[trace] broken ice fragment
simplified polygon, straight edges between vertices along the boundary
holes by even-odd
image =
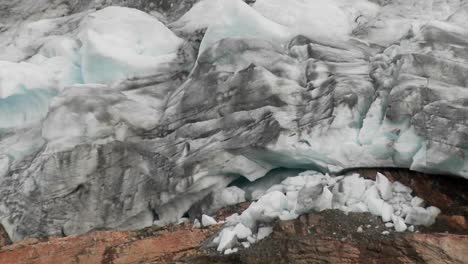
[[[222,252],[223,250],[231,248],[231,247],[237,243],[236,234],[234,231],[228,229],[224,229],[221,234],[219,244],[217,248],[217,251]]]
[[[216,225],[217,223],[217,221],[213,218],[207,215],[203,214],[202,217],[202,225],[205,227],[213,225]]]
[[[405,223],[415,225],[420,225],[429,226],[433,224],[434,223],[437,216],[440,212],[439,208],[433,207],[432,206],[425,209],[421,207],[417,207],[411,208],[406,216],[405,221]]]
[[[393,207],[389,204],[385,202],[384,201],[382,208],[382,218],[383,222],[387,222],[391,221],[391,217],[393,213]]]
[[[412,198],[411,201],[411,206],[416,207],[422,207],[424,204],[424,200],[417,196],[416,196]]]
[[[389,200],[391,197],[392,199],[392,185],[388,179],[382,174],[381,173],[377,173],[376,180],[376,184],[377,188],[379,191],[380,195],[383,200]]]
[[[242,223],[238,223],[240,224],[237,224],[233,230],[233,231],[236,235],[238,239],[246,239],[250,236],[252,235],[252,231],[247,227],[245,227]]]
[[[392,220],[394,224],[395,230],[398,232],[403,232],[407,229],[407,225],[406,225],[404,220],[400,217],[395,215],[392,215]]]
[[[268,237],[273,231],[272,227],[261,227],[258,229],[257,240],[258,241],[259,241],[265,238],[266,237]]]

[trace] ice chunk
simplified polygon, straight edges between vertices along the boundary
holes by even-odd
[[[197,219],[195,219],[193,223],[193,228],[200,228],[201,226],[201,224],[199,220]]]
[[[313,210],[317,211],[321,211],[332,208],[332,203],[333,195],[326,186],[324,187],[323,183],[317,183],[309,183],[300,190],[298,196],[296,213],[301,214]]]
[[[395,230],[398,232],[404,232],[407,228],[407,224],[406,226],[404,219],[400,217],[395,215],[392,215],[392,220],[394,224]]]
[[[207,226],[216,225],[217,223],[217,221],[213,218],[207,215],[203,214],[202,217],[202,224],[205,228]]]
[[[379,173],[377,173],[376,180],[376,185],[379,191],[380,195],[383,200],[389,200],[392,196],[392,186],[389,180],[383,174]]]
[[[433,224],[440,211],[438,208],[432,206],[425,209],[421,207],[417,207],[411,208],[406,216],[405,221],[405,223],[413,225],[420,225],[429,226]]]
[[[238,223],[233,230],[235,233],[238,239],[248,239],[246,238],[252,235],[252,231],[247,227],[245,227],[242,223]]]
[[[382,216],[382,209],[385,202],[381,199],[380,198],[378,191],[376,186],[373,186],[366,190],[365,197],[365,202],[371,214],[379,216]]]
[[[260,227],[258,230],[257,237],[257,241],[259,241],[267,237],[273,232],[273,228],[271,227]]]
[[[288,210],[290,211],[294,211],[296,207],[297,203],[298,193],[300,192],[296,191],[290,191],[286,193],[286,196],[288,200]]]
[[[186,223],[190,220],[187,218],[180,218],[177,222],[177,224],[181,224]]]
[[[231,249],[229,248],[225,250],[224,254],[227,255],[235,253],[238,251],[238,248],[235,248]]]
[[[424,204],[424,200],[417,196],[416,196],[412,198],[411,201],[411,206],[416,207],[422,207]]]
[[[225,250],[225,249],[229,249],[231,248],[237,243],[236,234],[235,232],[229,229],[223,229],[222,234],[221,232],[219,244],[217,248],[217,251],[221,252]]]
[[[357,229],[358,234],[359,233],[362,233],[363,231],[363,229],[360,225]]]
[[[394,211],[392,205],[391,205],[386,202],[384,202],[382,208],[382,218],[383,222],[388,222],[392,220],[392,218],[391,218]]]
[[[287,209],[288,207],[288,201],[285,195],[282,193],[278,191],[274,191],[272,192],[267,194],[261,197],[255,205],[254,208],[256,208],[260,209],[263,214],[268,217],[277,217],[282,211]]]
[[[396,181],[392,183],[392,191],[398,193],[411,193],[412,191],[413,190],[409,187],[408,187],[397,181]]]
[[[342,185],[345,193],[348,200],[353,199],[357,201],[361,199],[366,189],[366,186],[365,179],[361,178],[358,174],[353,174],[353,175],[345,177],[342,182],[343,183]],[[349,201],[347,204],[349,205]]]
[[[362,202],[358,202],[353,204],[348,207],[349,211],[353,212],[364,213],[362,212],[367,212],[369,211],[367,206],[366,204]]]

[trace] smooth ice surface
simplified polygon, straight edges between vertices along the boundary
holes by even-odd
[[[163,24],[153,17],[139,10],[120,7],[108,7],[89,15],[83,22],[83,27],[78,36],[83,43],[80,51],[83,79],[85,83],[100,83],[109,84],[119,80],[136,76],[153,74],[159,70],[161,66],[170,62],[175,59],[178,48],[182,41]]]

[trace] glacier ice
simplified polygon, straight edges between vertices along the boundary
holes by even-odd
[[[77,84],[115,84],[126,79],[166,72],[173,67],[172,62],[176,59],[178,50],[183,41],[174,34],[163,24],[155,18],[139,10],[120,7],[108,7],[101,10],[84,14],[73,15],[69,20],[64,18],[46,19],[33,22],[25,22],[15,39],[9,46],[18,50],[18,54],[27,54],[32,47],[28,46],[36,41],[41,44],[35,47],[38,51],[23,62],[15,62],[22,57],[0,56],[6,61],[0,61],[0,108],[2,121],[0,127],[12,127],[29,125],[42,119],[47,113],[50,101],[44,100],[40,93],[54,95],[70,85],[78,88]],[[60,28],[61,23],[73,23],[71,27],[63,29]],[[30,95],[19,99],[16,95],[25,94]],[[39,90],[35,94],[29,90]],[[27,107],[28,103],[37,107]]]
[[[287,2],[276,0],[260,0],[255,2],[251,8],[241,0],[224,1],[220,0],[203,0],[198,3],[178,20],[172,24],[175,29],[184,32],[192,32],[202,29],[207,29],[200,48],[200,53],[218,41],[227,38],[243,38],[252,37],[270,40],[284,45],[291,38],[297,35],[303,35],[312,38],[330,41],[348,39],[352,31],[357,25],[355,18],[369,19],[377,14],[378,6],[369,2],[356,0],[351,4],[338,0],[328,1],[324,0],[310,1],[293,0]]]
[[[81,64],[84,83],[94,83],[109,84],[124,79],[142,75],[150,75],[159,71],[176,58],[178,48],[182,41],[163,24],[155,18],[139,10],[119,7],[108,7],[88,15],[83,21],[82,29],[78,36],[83,44],[80,50]]]

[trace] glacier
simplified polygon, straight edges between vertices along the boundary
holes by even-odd
[[[13,240],[40,235],[71,235],[98,229],[132,229],[175,222],[188,213],[213,210],[221,204],[219,191],[238,179],[257,182],[283,169],[290,171],[272,177],[284,180],[288,173],[306,170],[339,175],[352,168],[375,167],[396,167],[431,173],[468,178],[468,32],[464,25],[468,18],[468,2],[459,0],[428,1],[304,0],[258,0],[251,4],[240,0],[203,0],[180,4],[180,15],[169,13],[148,1],[133,5],[127,1],[82,1],[72,4],[62,1],[41,0],[26,11],[26,0],[0,4],[5,12],[0,24],[0,221]],[[264,190],[260,186],[244,189],[249,199],[261,199]],[[288,198],[280,198],[287,207]],[[233,194],[232,200],[243,200]]]

